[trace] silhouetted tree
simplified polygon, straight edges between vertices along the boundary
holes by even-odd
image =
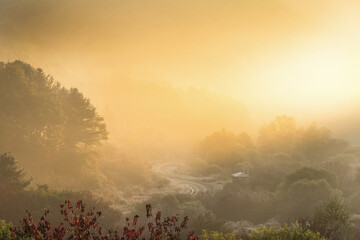
[[[97,148],[108,135],[103,118],[99,116],[94,106],[76,88],[68,90],[64,88],[50,76],[45,74],[41,69],[36,69],[21,61],[0,63],[0,107],[1,111],[0,118],[0,151],[13,153],[26,169],[33,175],[42,176],[44,171],[51,172],[55,174],[72,174],[76,171],[78,177],[81,168],[94,166],[94,154]]]
[[[27,178],[26,175],[25,171],[20,167],[20,165],[10,153],[5,153],[0,156],[0,189],[1,193],[6,194],[9,190],[13,191],[17,191],[25,189],[31,182],[31,179]]]

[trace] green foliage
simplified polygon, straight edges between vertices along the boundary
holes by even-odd
[[[54,213],[49,216],[49,219],[53,222],[57,222],[62,219],[58,211],[59,204],[67,199],[75,202],[79,199],[84,199],[87,203],[89,207],[95,207],[102,210],[106,218],[101,218],[99,221],[107,227],[114,227],[120,220],[121,212],[114,209],[110,203],[88,192],[64,191],[57,191],[50,188],[46,185],[38,185],[37,188],[19,192],[15,194],[5,196],[1,194],[0,197],[0,216],[7,221],[17,223],[22,218],[25,211],[28,210],[32,213],[34,219],[39,219],[46,208]]]
[[[351,225],[350,217],[351,215],[349,211],[342,200],[338,198],[332,198],[325,203],[314,211],[313,222],[314,229],[320,232],[330,240],[335,240],[344,239],[348,235],[350,231]]]
[[[98,115],[94,106],[91,104],[89,99],[85,98],[81,92],[75,88],[68,90],[62,89],[60,96],[62,104],[62,108],[67,118],[64,127],[64,142],[65,148],[70,149],[74,149],[78,148],[85,149],[91,148],[100,144],[100,141],[107,139],[107,133],[103,118]]]
[[[203,230],[200,239],[205,240],[236,240],[237,238],[235,233],[223,233],[215,231],[209,231]]]
[[[287,192],[284,198],[282,207],[284,211],[281,212],[283,219],[295,219],[301,217],[305,217],[309,216],[320,203],[325,201],[330,198],[338,194],[338,192],[330,187],[328,183],[323,179],[317,181],[301,180],[295,182]]]
[[[253,232],[249,234],[249,240],[305,240],[326,240],[326,238],[320,236],[320,233],[316,233],[308,229],[306,229],[300,226],[297,223],[292,225],[286,225],[286,223],[283,227],[279,228],[273,227],[267,228],[263,226],[259,228],[256,228]]]
[[[94,106],[76,89],[67,90],[40,69],[36,69],[21,61],[0,64],[0,107],[1,111],[0,120],[0,151],[13,153],[31,175],[36,175],[36,178],[54,185],[56,177],[63,176],[59,181],[63,187],[67,183],[73,187],[83,182],[93,186],[96,173],[95,155],[96,149],[108,136],[103,118],[98,115]],[[69,175],[75,180],[69,184]],[[49,172],[54,175],[50,183]],[[94,174],[84,175],[85,170]]]
[[[317,169],[308,167],[304,167],[300,169],[295,171],[295,172],[288,175],[285,180],[284,188],[290,188],[292,184],[300,180],[306,180],[310,181],[314,180],[315,181],[323,179],[333,188],[337,188],[338,184],[337,176],[333,173],[327,170],[323,169]]]
[[[0,156],[0,191],[5,194],[9,193],[11,191],[18,191],[24,189],[30,184],[31,180],[26,178],[25,170],[21,169],[20,165],[10,153],[5,153],[1,155]]]
[[[11,229],[12,225],[11,224],[7,224],[4,220],[0,220],[0,239],[2,240],[6,240],[11,239]]]
[[[312,180],[310,181],[306,179],[305,179],[297,181],[293,184],[292,184],[287,193],[287,196],[295,200],[304,200],[308,199],[309,202],[315,202],[320,198],[327,199],[332,192],[333,194],[333,190],[326,181],[327,180],[322,179],[317,181]]]
[[[212,210],[217,217],[228,220],[235,221],[246,219],[254,223],[262,223],[274,217],[281,221],[295,220],[301,217],[311,216],[315,208],[330,198],[343,195],[342,190],[346,194],[351,193],[355,186],[353,169],[358,163],[357,157],[349,150],[347,141],[333,138],[329,130],[314,124],[306,128],[298,128],[294,119],[285,115],[277,117],[269,124],[260,129],[257,142],[253,143],[247,135],[242,135],[242,142],[240,136],[224,130],[216,132],[203,140],[200,144],[198,150],[198,158],[188,162],[201,173],[211,175],[213,170],[210,166],[215,166],[219,168],[216,172],[228,178],[236,171],[250,170],[250,178],[236,183],[228,183],[221,190],[204,200],[204,205],[207,209]],[[356,200],[354,195],[352,203],[355,210]]]
[[[251,162],[252,166],[250,173],[251,177],[247,183],[252,189],[256,189],[260,188],[266,191],[270,191],[274,192],[278,190],[279,184],[283,182],[287,175],[291,172],[300,167],[300,163],[294,161],[292,156],[290,154],[281,152],[282,153],[275,153],[269,156],[265,160],[259,157],[255,160]]]
[[[56,191],[52,189],[47,185],[38,185],[37,188],[25,188],[29,185],[30,180],[26,178],[25,173],[21,168],[18,162],[8,153],[0,155],[0,217],[7,221],[17,222],[22,216],[26,209],[32,212],[35,218],[39,218],[45,209],[56,209],[60,203],[67,199],[68,200],[76,201],[79,199],[85,199],[90,206],[97,206],[103,209],[104,213],[107,213],[106,225],[112,226],[118,222],[119,212],[111,207],[109,203],[101,199],[99,199],[89,192],[65,191]],[[53,222],[58,220],[59,216],[53,215]]]
[[[282,211],[280,214],[284,219],[296,219],[300,217],[305,217],[310,216],[315,209],[321,202],[325,202],[330,198],[342,194],[334,188],[337,184],[337,179],[335,175],[327,170],[317,169],[305,167],[288,175],[282,185],[279,196],[282,203],[280,207]]]
[[[219,219],[212,211],[205,210],[203,213],[197,215],[192,217],[189,224],[193,230],[197,233],[199,233],[202,231],[221,231],[223,232],[227,230],[224,226],[224,221]]]
[[[34,69],[31,66],[20,61],[16,61],[11,63],[1,64],[0,71],[0,107],[1,111],[0,120],[0,134],[2,137],[0,140],[1,151],[5,152],[9,151],[17,155],[23,154],[29,157],[29,153],[35,150],[45,150],[45,146],[49,147],[59,143],[55,140],[61,130],[61,123],[65,121],[65,117],[61,109],[61,105],[58,93],[60,86],[50,77],[45,75],[41,69]],[[36,159],[34,155],[31,160],[34,165]]]
[[[239,220],[248,220],[254,223],[260,223],[264,222],[276,214],[276,200],[274,194],[263,189],[252,189],[247,186],[246,183],[228,183],[224,188],[213,195],[208,196],[206,199],[205,206],[214,212],[216,216],[220,218],[234,221]]]
[[[256,228],[249,234],[245,233],[240,233],[240,237],[235,233],[223,233],[215,231],[209,231],[203,230],[201,237],[201,239],[206,240],[234,240],[238,239],[240,240],[244,239],[249,240],[326,240],[325,237],[320,236],[320,233],[317,233],[305,228],[304,228],[297,223],[289,225],[286,224],[282,227],[267,227],[263,226]]]

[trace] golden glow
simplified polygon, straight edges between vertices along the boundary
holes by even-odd
[[[224,0],[165,1],[161,0],[143,1],[90,0],[85,4],[81,2],[66,0],[60,2],[34,0],[29,3],[22,1],[10,1],[6,4],[0,4],[0,54],[3,61],[20,59],[42,68],[68,87],[73,86],[82,90],[108,119],[114,119],[109,124],[111,134],[122,133],[127,123],[134,124],[127,131],[138,131],[139,119],[146,120],[147,126],[161,132],[169,131],[164,126],[178,130],[183,127],[184,121],[178,121],[172,125],[166,117],[158,118],[180,107],[176,104],[155,103],[156,111],[150,111],[146,114],[132,112],[131,107],[125,106],[121,111],[110,103],[123,101],[129,79],[141,81],[160,82],[186,90],[193,87],[237,99],[244,104],[253,118],[251,122],[266,122],[281,114],[289,114],[298,119],[324,120],[330,115],[341,115],[343,111],[356,111],[360,101],[360,49],[359,45],[360,39],[360,2],[355,0],[336,1],[332,0],[260,0],[252,1]],[[208,120],[203,126],[204,132],[225,126],[225,121]],[[207,110],[202,114],[204,119],[212,119],[219,114],[218,110],[211,112],[212,102],[201,103]],[[227,118],[237,119],[241,118],[235,107],[226,109]],[[153,91],[148,97],[168,101],[169,97]],[[133,98],[135,106],[143,106],[144,99]],[[188,129],[198,129],[188,118]],[[117,122],[122,122],[124,127],[119,127]]]
[[[358,97],[359,82],[354,80],[354,71],[348,55],[340,50],[332,48],[332,46],[319,46],[305,47],[295,51],[286,53],[276,58],[271,62],[264,63],[262,67],[261,73],[256,76],[263,80],[255,87],[262,90],[262,96],[268,99],[272,99],[273,103],[289,107],[301,107],[303,111],[320,111],[322,112],[332,110],[336,107],[343,106],[350,103],[351,100]]]

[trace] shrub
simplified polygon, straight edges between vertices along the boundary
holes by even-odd
[[[250,233],[248,237],[244,238],[250,240],[290,240],[288,239],[295,240],[326,240],[326,238],[320,236],[320,233],[316,233],[299,225],[297,222],[296,224],[290,225],[286,225],[286,223],[283,227],[279,228],[273,227],[267,228],[264,226],[255,229],[253,233]]]
[[[301,224],[310,230],[320,232],[322,236],[324,236],[331,240],[338,240],[343,239],[350,233],[351,225],[350,217],[351,215],[341,199],[336,198],[332,198],[322,205],[315,210],[312,219],[306,221],[302,221]]]
[[[101,212],[94,212],[94,208],[88,212],[85,209],[85,205],[80,199],[77,203],[75,207],[67,200],[61,206],[61,212],[65,221],[60,223],[54,228],[46,218],[49,213],[48,209],[37,224],[28,210],[26,215],[21,222],[22,227],[12,228],[12,234],[15,239],[32,238],[36,240],[51,240],[78,239],[87,240],[91,239],[98,240],[130,240],[145,239],[143,232],[147,230],[147,235],[150,240],[161,239],[169,239],[176,240],[180,239],[181,230],[186,228],[190,217],[186,216],[180,223],[178,216],[166,217],[162,219],[160,211],[156,213],[155,222],[148,221],[146,227],[142,226],[138,227],[138,222],[139,216],[136,214],[131,222],[129,218],[126,218],[126,222],[121,235],[118,230],[109,230],[105,233],[98,221],[102,214]],[[152,208],[151,204],[146,204],[146,215],[148,218],[152,217]],[[187,235],[187,240],[197,240],[198,238],[192,230]]]
[[[0,239],[3,240],[7,239],[11,239],[11,230],[12,226],[11,224],[7,224],[4,220],[0,220]]]
[[[205,230],[203,230],[201,237],[202,240],[235,240],[237,239],[235,233],[224,233],[226,234],[219,232],[215,231],[211,231],[209,232]]]
[[[235,239],[242,240],[326,240],[326,238],[321,236],[320,233],[316,233],[310,230],[305,228],[297,223],[290,225],[286,225],[286,224],[282,227],[277,227],[273,226],[269,228],[262,226],[254,229],[250,234],[245,231],[240,232],[236,233],[226,233],[226,234],[219,232],[213,231],[209,232],[204,229],[201,239],[204,240],[237,240]]]
[[[284,188],[290,188],[292,184],[296,183],[297,181],[306,179],[310,181],[313,180],[317,181],[318,180],[325,179],[328,184],[333,188],[337,188],[338,184],[338,180],[336,175],[334,173],[324,169],[317,169],[308,167],[304,167],[300,169],[299,169],[292,173],[287,176],[285,180]]]

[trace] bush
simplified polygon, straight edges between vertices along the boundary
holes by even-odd
[[[274,194],[263,189],[252,189],[247,186],[246,183],[229,183],[223,187],[223,189],[218,192],[213,196],[209,195],[204,203],[206,208],[213,211],[215,215],[219,218],[230,221],[247,220],[256,224],[262,223],[274,216],[276,212],[276,201]]]
[[[200,233],[205,230],[210,232],[215,231],[227,231],[227,230],[224,226],[225,223],[214,215],[212,211],[207,211],[207,210],[200,214],[199,214],[193,218],[190,224],[191,228],[196,232],[194,233]]]
[[[279,206],[280,208],[278,209],[280,216],[283,220],[294,220],[300,217],[304,218],[312,215],[315,209],[323,202],[325,202],[330,198],[341,195],[341,192],[334,187],[337,185],[337,180],[335,175],[327,170],[308,168],[303,168],[288,175],[283,183],[280,187],[279,198],[282,202]]]
[[[286,225],[286,223],[283,227],[279,228],[273,227],[267,228],[263,226],[254,230],[254,232],[249,234],[249,236],[244,239],[253,240],[290,240],[288,239],[295,240],[326,240],[326,238],[320,236],[320,233],[316,233],[299,225],[297,222],[296,224],[292,225]]]
[[[211,231],[209,232],[205,230],[203,230],[201,237],[202,240],[235,240],[237,239],[235,234],[233,233],[226,233],[226,234],[219,232],[215,231]]]
[[[7,224],[4,220],[0,220],[0,239],[2,240],[11,239],[11,229],[12,225],[11,224]]]
[[[349,211],[344,204],[342,200],[337,198],[334,198],[329,200],[324,204],[317,208],[314,212],[313,218],[308,221],[304,226],[313,231],[320,232],[322,236],[324,236],[331,240],[336,240],[345,239],[350,233],[351,227],[351,223],[350,218],[351,216]]]
[[[300,224],[296,223],[291,225],[286,225],[286,224],[282,227],[277,227],[273,226],[269,228],[264,226],[259,227],[254,229],[250,234],[245,231],[241,231],[236,234],[234,232],[225,234],[220,232],[213,231],[209,232],[204,229],[201,239],[204,240],[237,240],[235,239],[242,240],[326,240],[326,238],[320,236],[320,233],[316,233],[299,225]]]
[[[338,180],[336,175],[334,173],[324,169],[317,169],[308,167],[304,167],[302,168],[297,170],[291,174],[288,175],[285,180],[284,188],[290,188],[292,184],[296,183],[298,181],[306,179],[310,181],[313,180],[317,181],[323,179],[333,188],[337,188],[338,184]]]
[[[21,222],[21,227],[15,228],[11,228],[11,233],[15,239],[33,238],[36,240],[71,240],[75,239],[90,240],[118,240],[123,239],[130,240],[145,239],[146,236],[149,240],[162,239],[166,239],[179,240],[181,236],[181,230],[186,228],[189,220],[188,216],[184,217],[182,221],[176,216],[162,218],[162,214],[159,210],[155,216],[155,222],[151,222],[149,218],[153,216],[151,203],[146,205],[146,216],[148,220],[146,225],[142,226],[138,225],[139,216],[135,215],[132,221],[126,217],[126,222],[122,229],[124,233],[120,234],[120,231],[111,229],[106,232],[99,223],[98,219],[102,216],[102,212],[95,212],[93,208],[89,211],[85,211],[85,205],[80,199],[74,207],[69,201],[65,201],[65,204],[60,205],[62,214],[65,221],[60,223],[56,226],[52,226],[47,217],[49,210],[45,210],[45,213],[37,224],[28,210],[26,215]],[[187,240],[198,240],[198,238],[192,230],[187,235]]]

